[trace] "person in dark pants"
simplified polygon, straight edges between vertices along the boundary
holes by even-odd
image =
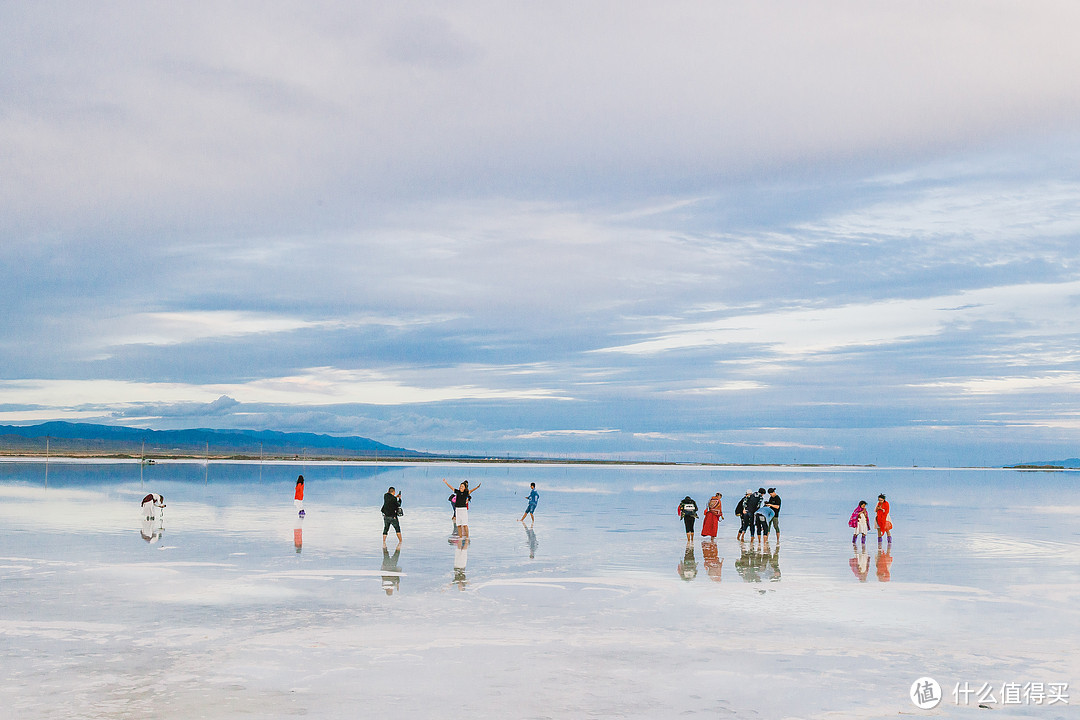
[[[747,528],[750,532],[751,541],[755,540],[757,533],[757,522],[756,518],[757,512],[761,504],[761,495],[748,490],[745,498],[743,522],[743,528],[740,534],[744,535]]]
[[[753,516],[748,513],[748,505],[753,491],[748,489],[743,497],[737,504],[735,511],[736,515],[740,518],[740,528],[736,538],[740,541],[744,541],[745,532],[750,528],[753,521]]]
[[[391,556],[384,542],[383,553],[381,585],[387,596],[392,595],[394,591],[400,589],[401,570],[399,564],[401,548],[400,543]]]
[[[758,513],[765,503],[766,495],[766,489],[762,486],[753,497],[757,497],[757,504],[754,511],[755,521],[758,533],[758,537],[763,540],[767,540],[769,518]]]
[[[765,505],[773,510],[774,514],[765,530],[765,538],[767,539],[770,529],[775,529],[777,543],[779,543],[780,537],[779,515],[781,507],[781,498],[776,492],[776,488],[768,488],[769,497],[765,501]]]
[[[688,544],[693,543],[694,535],[694,526],[697,518],[698,510],[696,503],[687,495],[680,503],[678,509],[678,515],[683,519],[686,533],[687,541]]]
[[[384,547],[389,529],[393,525],[397,535],[398,543],[401,544],[402,538],[398,517],[402,514],[401,503],[401,491],[395,492],[395,488],[391,486],[384,495],[384,500],[381,511],[384,519],[384,526],[382,538]]]

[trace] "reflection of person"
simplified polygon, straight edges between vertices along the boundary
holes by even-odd
[[[528,496],[528,503],[526,511],[521,518],[521,522],[523,522],[526,516],[530,516],[531,520],[533,523],[535,519],[533,515],[538,503],[539,496],[536,490],[535,482],[530,483],[531,490]]]
[[[140,534],[145,541],[152,544],[159,540],[161,536],[161,527],[152,519],[144,518],[141,524]]]
[[[861,550],[857,550],[854,555],[849,561],[849,565],[853,573],[858,577],[860,582],[867,582],[870,560],[864,546]]]
[[[685,549],[684,556],[682,560],[677,567],[677,571],[681,578],[686,581],[692,581],[696,576],[698,571],[693,544],[688,544]]]
[[[778,582],[781,578],[781,572],[779,566],[779,545],[770,553],[767,541],[761,554],[763,574],[765,579],[771,582]]]
[[[712,581],[717,582],[721,582],[723,559],[718,556],[718,548],[715,542],[705,541],[702,544],[703,560],[707,574]]]
[[[718,491],[708,502],[701,528],[701,536],[715,538],[718,533],[718,524],[723,519],[722,500],[722,494]]]
[[[777,543],[779,543],[780,537],[779,515],[781,507],[781,498],[776,492],[776,488],[768,488],[769,497],[765,500],[765,505],[773,510],[773,516],[769,522],[765,529],[765,536],[767,540],[771,528],[775,530]]]
[[[293,536],[295,552],[299,555],[302,551],[303,541],[303,532],[302,528],[303,524],[303,518],[298,516],[298,517],[294,526],[294,532]]]
[[[758,554],[754,545],[747,546],[741,545],[740,557],[735,562],[736,570],[745,582],[761,582],[758,564]]]
[[[866,535],[869,529],[869,519],[866,501],[860,501],[857,507],[853,512],[849,520],[849,526],[854,529],[852,540],[853,547],[856,544],[857,536],[862,535],[862,543],[865,547],[866,539]]]
[[[893,525],[891,521],[890,506],[884,494],[879,494],[878,501],[875,510],[875,516],[878,540],[880,546],[883,534],[887,536],[890,546],[892,541],[891,532]]]
[[[454,577],[453,584],[457,585],[459,590],[464,590],[467,584],[467,579],[465,574],[468,557],[469,538],[467,536],[455,538],[452,541],[455,547],[454,556]]]
[[[688,544],[693,542],[694,536],[694,526],[696,521],[698,510],[696,503],[687,495],[680,503],[677,510],[678,514],[683,520]]]
[[[152,521],[157,519],[160,514],[159,510],[166,507],[163,498],[160,494],[150,493],[145,496],[141,501],[141,505],[144,520]]]
[[[527,527],[525,528],[527,535],[527,541],[529,549],[529,559],[535,559],[535,554],[538,544],[536,535],[532,527]]]
[[[401,548],[400,543],[396,548],[392,556],[384,544],[383,549],[383,560],[381,565],[382,577],[381,581],[382,587],[387,595],[392,595],[394,591],[400,589],[400,568],[398,564],[400,556]]]
[[[399,490],[395,495],[395,489],[392,485],[384,495],[384,501],[381,510],[384,520],[384,524],[382,537],[383,545],[385,546],[388,532],[390,527],[393,526],[396,532],[398,543],[401,544],[402,538],[398,517],[403,514],[401,506],[401,493]]]
[[[893,559],[891,555],[891,545],[888,545],[884,551],[879,545],[876,558],[876,573],[877,577],[880,582],[887,582],[891,581],[891,566]]]
[[[299,475],[296,483],[294,495],[294,505],[300,516],[304,516],[305,512],[303,506],[305,481],[303,475]]]
[[[471,494],[481,486],[480,482],[470,491],[467,481],[463,481],[456,490],[444,479],[444,484],[454,492],[455,517],[459,536],[464,537],[468,537],[469,533],[468,526],[468,508],[471,498]]]

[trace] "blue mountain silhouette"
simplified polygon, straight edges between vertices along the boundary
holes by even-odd
[[[29,426],[0,426],[0,447],[16,450],[43,449],[48,437],[56,451],[79,449],[92,452],[138,454],[145,450],[145,454],[202,454],[206,452],[215,455],[290,455],[364,457],[430,457],[429,454],[391,446],[363,437],[341,437],[322,434],[232,429],[214,429],[154,430],[129,427],[55,421]]]

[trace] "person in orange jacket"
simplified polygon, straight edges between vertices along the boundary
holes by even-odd
[[[294,506],[298,511],[298,516],[304,516],[305,512],[303,507],[304,493],[304,485],[305,481],[303,475],[299,475],[296,483],[294,497]]]

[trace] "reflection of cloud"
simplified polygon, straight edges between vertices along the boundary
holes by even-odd
[[[568,494],[592,494],[607,495],[614,494],[617,492],[609,488],[604,488],[585,486],[568,487],[566,486],[545,486],[544,492]]]

